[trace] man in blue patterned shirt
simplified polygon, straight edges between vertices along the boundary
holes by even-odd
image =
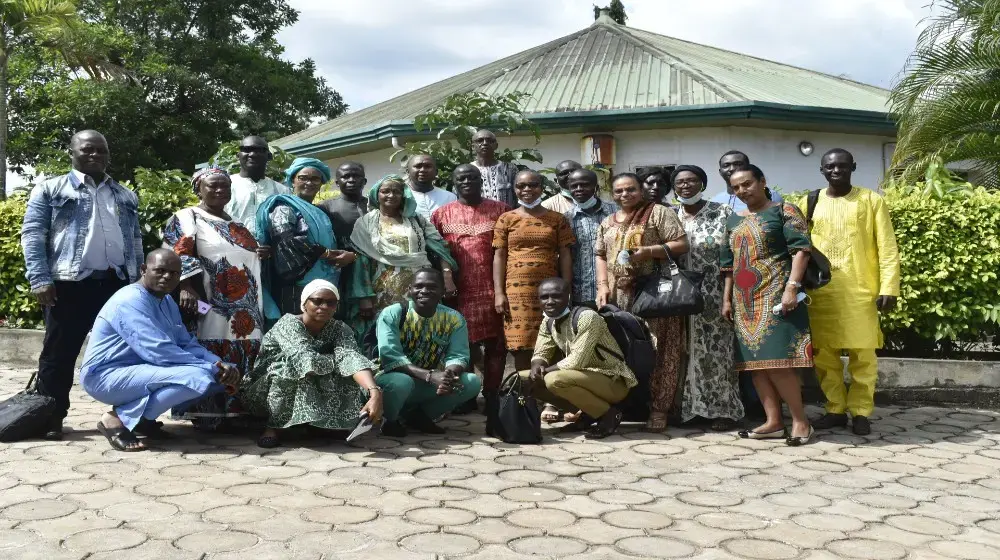
[[[604,201],[597,196],[598,178],[594,171],[582,168],[572,172],[567,181],[567,187],[574,201],[573,207],[564,214],[572,229],[577,241],[571,248],[573,267],[572,306],[586,306],[594,308],[596,304],[597,287],[596,282],[596,261],[594,249],[598,228],[603,220],[617,211],[617,206],[613,203]]]
[[[143,253],[137,212],[138,198],[133,192],[121,186],[105,173],[109,160],[109,148],[104,136],[95,130],[85,130],[75,134],[69,143],[73,169],[70,173],[46,180],[32,189],[23,221],[21,241],[31,290],[42,307],[46,331],[39,360],[38,388],[41,393],[53,397],[57,404],[57,410],[51,419],[45,435],[46,439],[62,439],[62,421],[69,410],[69,393],[73,382],[75,362],[85,339],[102,307],[120,288],[138,279]]]

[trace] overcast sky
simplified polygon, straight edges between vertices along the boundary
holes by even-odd
[[[354,111],[434,82],[580,30],[593,22],[592,4],[606,5],[610,0],[370,0],[332,1],[326,0],[288,0],[301,13],[299,23],[278,35],[290,59],[313,58],[331,85],[341,93]],[[913,46],[929,0],[840,0],[833,2],[790,0],[624,0],[629,26],[849,78],[884,87],[891,87]]]
[[[593,23],[592,4],[606,5],[608,0],[288,0],[300,13],[299,22],[278,35],[290,60],[313,58],[322,74],[354,111],[574,32]],[[832,2],[793,0],[625,0],[629,26],[832,74],[888,88],[892,86],[912,48],[930,0],[839,0]]]

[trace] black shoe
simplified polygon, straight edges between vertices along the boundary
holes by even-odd
[[[561,433],[573,433],[586,431],[594,425],[598,420],[586,414],[581,412],[580,417],[575,421],[559,428],[558,431]]]
[[[418,410],[407,416],[405,420],[407,426],[422,433],[438,435],[446,433],[445,429],[439,426],[421,410]]]
[[[385,421],[380,430],[382,435],[401,438],[407,436],[408,432],[406,428],[398,419],[394,421]]]
[[[815,421],[812,422],[812,427],[816,429],[828,429],[846,427],[848,422],[847,415],[844,413],[839,414],[831,413],[826,413],[825,415]]]
[[[49,422],[44,435],[44,439],[55,441],[62,440],[63,436],[63,418],[58,418],[52,417]]]
[[[852,430],[854,434],[864,436],[871,434],[871,424],[868,418],[864,416],[854,416],[852,419]]]
[[[623,413],[614,407],[611,407],[605,414],[601,416],[585,435],[586,439],[603,439],[615,433],[623,418]]]

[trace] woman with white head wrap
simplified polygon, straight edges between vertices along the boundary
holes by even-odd
[[[317,279],[303,286],[300,302],[303,311],[301,315],[285,314],[264,336],[261,350],[252,373],[243,390],[244,403],[252,414],[267,418],[267,427],[258,440],[258,446],[268,448],[280,445],[279,430],[302,424],[324,429],[345,430],[353,428],[362,412],[366,412],[376,423],[382,416],[382,395],[375,382],[372,370],[374,366],[359,350],[352,329],[333,317],[341,298],[337,286],[327,280]]]

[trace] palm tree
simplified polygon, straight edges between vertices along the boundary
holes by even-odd
[[[1000,0],[938,0],[933,3],[934,16],[918,39],[916,48],[908,60],[903,77],[892,91],[890,98],[891,109],[899,118],[898,142],[893,159],[894,168],[904,182],[921,178],[931,163],[939,158],[946,163],[966,161],[983,176],[984,184],[1000,187]]]
[[[8,65],[10,54],[17,44],[29,41],[56,51],[71,70],[83,70],[92,79],[100,79],[114,75],[114,68],[104,62],[99,43],[85,36],[86,24],[79,18],[75,1],[69,0],[0,0],[0,200],[6,199],[6,168],[8,121]]]

